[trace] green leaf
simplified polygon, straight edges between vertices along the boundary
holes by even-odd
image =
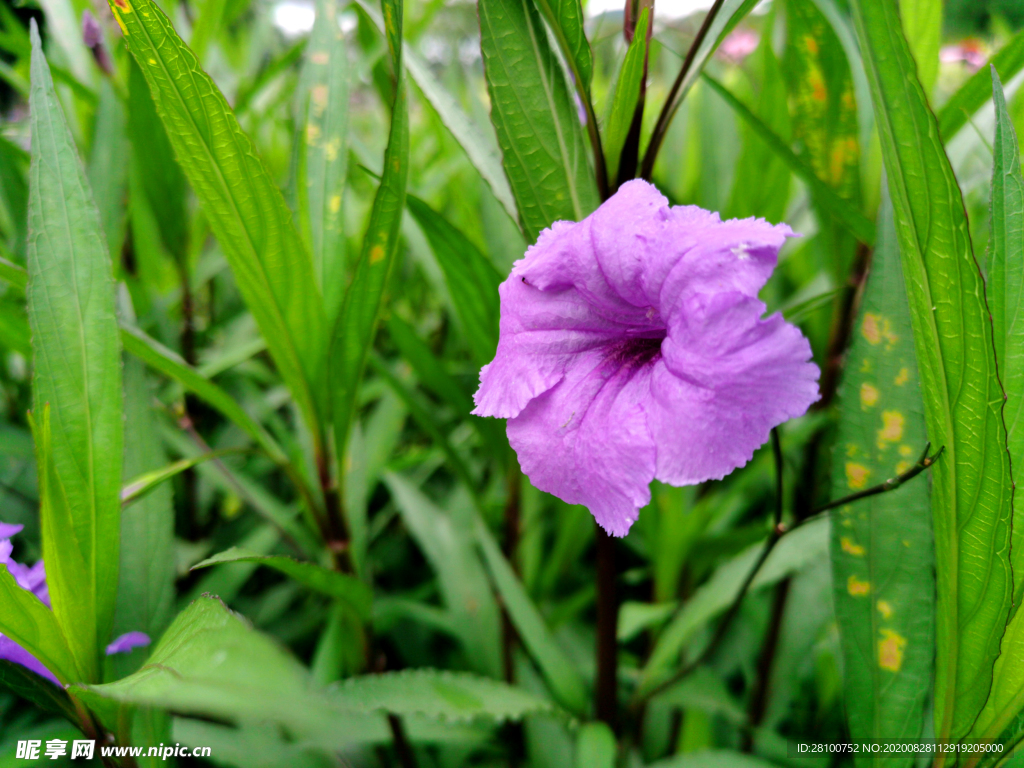
[[[1024,267],[1019,256],[1024,250],[1024,180],[1021,173],[1018,141],[995,66],[990,68],[996,117],[991,204],[991,238],[987,272],[989,305],[993,322],[996,357],[1007,398],[1002,412],[1008,433],[1007,443],[1014,467],[1024,466],[1024,425],[1021,420],[1024,391],[1024,327],[1021,301],[1024,288]],[[1024,707],[1024,669],[1019,661],[1024,642],[1024,613],[1017,609],[1009,623],[1001,643],[1001,651],[994,668],[992,690],[986,705],[972,728],[972,734],[1012,746],[1024,733],[1018,718]],[[1019,514],[1015,514],[1012,551],[1014,569],[1024,567],[1024,535]],[[1024,581],[1018,576],[1014,583],[1015,605],[1019,607]]]
[[[409,170],[409,123],[407,94],[401,57],[402,45],[402,6],[400,0],[383,0],[386,32],[397,79],[389,139],[384,158],[383,176],[374,199],[370,220],[352,282],[346,293],[335,328],[331,351],[331,387],[334,393],[334,426],[338,458],[344,462],[345,447],[354,418],[359,386],[374,339],[384,294],[398,248]]]
[[[544,16],[574,77],[581,83],[584,93],[589,93],[593,72],[593,55],[585,33],[585,18],[580,0],[537,0],[538,7]]]
[[[1021,173],[1018,138],[1006,104],[998,74],[993,66],[991,72],[996,119],[991,204],[991,238],[988,255],[986,296],[992,320],[995,355],[1003,388],[1007,395],[1003,408],[1002,417],[1007,430],[1007,444],[1012,466],[1024,467],[1024,428],[1022,402],[1024,393],[1024,265],[1019,255],[1024,253],[1024,178]],[[1013,567],[1017,573],[1024,573],[1024,520],[1019,526],[1015,518],[1011,550]],[[1024,597],[1024,578],[1017,578],[1014,584],[1014,605],[1019,605]]]
[[[604,148],[607,160],[609,179],[617,178],[621,153],[634,118],[643,80],[647,69],[647,30],[650,20],[648,7],[643,7],[632,40],[627,51],[616,85],[608,124],[605,130]]]
[[[19,290],[23,291],[27,288],[28,274],[24,268],[5,259],[0,258],[0,279],[7,281],[10,285]]]
[[[478,7],[481,30],[481,46],[491,104],[491,118],[496,130],[503,157],[503,164],[518,206],[519,220],[529,242],[535,241],[540,232],[557,220],[580,221],[599,205],[594,175],[588,164],[586,142],[576,108],[557,59],[548,44],[547,32],[531,0],[479,0]]]
[[[0,137],[0,223],[6,217],[5,225],[10,227],[10,248],[23,259],[25,252],[27,216],[27,205],[28,193],[25,172],[28,166],[29,156],[22,149],[5,138]]]
[[[736,169],[758,169],[758,184],[751,184],[747,173],[741,172],[735,175],[725,218],[747,218],[751,216],[761,217],[773,223],[784,220],[790,194],[790,168],[758,135],[749,125],[745,125],[742,134],[743,145]],[[791,135],[787,92],[781,69],[772,47],[772,31],[774,27],[774,14],[767,19],[755,56],[760,62],[760,90],[757,97],[756,112],[766,126],[786,143]],[[791,17],[787,15],[787,24],[792,24]]]
[[[402,516],[403,521],[437,576],[443,601],[452,615],[452,621],[462,640],[463,650],[473,670],[496,678],[501,676],[500,612],[488,585],[487,574],[475,550],[473,542],[472,519],[464,510],[461,520],[442,511],[406,478],[387,471],[384,480]]]
[[[693,593],[659,637],[641,677],[640,691],[654,687],[666,677],[686,645],[700,628],[731,605],[763,548],[763,544],[755,544],[717,569],[710,579]],[[751,584],[751,591],[777,582],[824,554],[826,546],[828,525],[823,522],[813,522],[805,525],[784,536],[775,547]]]
[[[604,722],[593,722],[583,725],[577,734],[575,764],[577,768],[614,768],[617,761],[618,749],[614,733]]]
[[[287,460],[283,451],[264,428],[256,421],[227,393],[183,360],[179,355],[148,336],[136,327],[121,326],[121,339],[125,350],[159,372],[177,382],[216,409],[252,438],[274,462],[281,464]]]
[[[903,27],[903,31],[916,64],[918,77],[926,94],[931,94],[934,88],[939,68],[939,50],[942,39],[943,6],[941,0],[899,0],[899,11]]]
[[[73,703],[64,689],[54,685],[52,681],[40,676],[18,663],[4,659],[0,661],[0,688],[4,688],[18,696],[30,702],[44,712],[62,717],[77,727],[79,724],[79,719]]]
[[[52,611],[30,592],[19,586],[7,568],[0,569],[0,632],[21,646],[34,656],[62,682],[66,684],[82,678],[71,650],[65,638],[63,630]]]
[[[104,707],[104,700],[167,709],[180,713],[235,720],[264,720],[290,728],[297,734],[329,728],[333,708],[324,696],[312,689],[305,669],[285,650],[269,638],[256,632],[238,616],[227,609],[219,599],[207,596],[195,601],[176,618],[153,650],[146,664],[134,674],[112,683],[72,688],[72,693],[95,709]]]
[[[919,477],[896,490],[841,507],[832,515],[831,546],[835,606],[843,647],[847,715],[852,739],[914,740],[920,737],[934,654],[934,563],[928,481]],[[902,473],[913,464],[927,440],[908,304],[900,265],[891,205],[884,192],[878,239],[860,313],[856,322],[840,393],[840,411],[833,468],[832,497],[839,498]],[[913,755],[876,756],[884,766],[910,766]]]
[[[49,484],[43,483],[43,547],[54,612],[69,636],[79,667],[89,681],[98,678],[100,654],[110,638],[116,599],[120,533],[120,489],[123,447],[123,422],[120,355],[110,259],[97,211],[41,49],[38,33],[33,32],[30,120],[33,151],[30,178],[27,300],[34,355],[33,400],[37,415],[48,406],[55,430],[44,438],[52,443],[45,452]]]
[[[165,482],[173,477],[206,461],[239,452],[238,448],[206,452],[190,458],[180,460],[135,476],[122,487],[121,498],[122,504],[126,507],[144,498],[154,491],[162,487]]]
[[[99,100],[91,153],[88,165],[88,178],[94,196],[113,263],[118,263],[125,234],[125,201],[128,179],[128,164],[123,161],[128,149],[126,135],[126,119],[124,105],[111,83],[105,79],[100,83]]]
[[[523,690],[498,681],[467,673],[425,669],[416,669],[350,678],[335,686],[330,693],[331,701],[341,708],[356,712],[384,711],[400,715],[418,714],[449,721],[457,722],[483,717],[499,721],[520,720],[527,715],[556,712],[551,704]]]
[[[498,340],[498,322],[500,305],[498,287],[502,279],[490,261],[457,229],[416,196],[408,195],[406,201],[408,208],[423,230],[443,272],[448,288],[478,365],[484,365],[493,359]]]
[[[158,115],[143,72],[135,62],[129,59],[128,132],[133,151],[131,160],[147,203],[156,221],[162,243],[171,258],[182,265],[187,256],[189,215],[187,210],[188,194],[186,179],[176,159],[165,129]],[[133,206],[139,204],[133,200]]]
[[[303,69],[303,101],[301,114],[305,129],[300,132],[298,177],[299,215],[312,253],[314,272],[323,295],[328,323],[333,323],[342,301],[346,284],[345,267],[344,208],[348,153],[349,64],[347,47],[338,23],[337,0],[318,0],[314,25],[306,51],[306,59]]]
[[[743,103],[720,83],[709,75],[705,74],[704,80],[786,164],[794,174],[802,179],[811,191],[817,204],[826,212],[832,215],[860,241],[867,244],[873,243],[875,235],[874,225],[859,210],[853,203],[840,197],[832,188],[819,179],[814,170],[804,161],[794,153],[792,149]]]
[[[405,360],[410,364],[421,384],[440,398],[449,402],[457,411],[460,417],[467,416],[473,407],[472,399],[444,368],[441,362],[408,324],[396,315],[392,315],[388,320],[387,325],[389,335],[396,345]]]
[[[557,643],[536,606],[526,592],[509,563],[505,558],[483,520],[477,518],[475,525],[477,543],[483,554],[483,558],[503,605],[521,640],[541,671],[556,700],[573,713],[581,717],[586,715],[589,703],[583,678],[572,661]]]
[[[27,357],[31,355],[31,335],[24,304],[20,302],[11,302],[0,296],[0,344]]]
[[[326,323],[322,301],[316,290],[312,262],[292,221],[282,195],[261,160],[252,140],[242,131],[221,92],[171,26],[165,14],[150,0],[110,0],[110,7],[125,34],[125,40],[149,86],[155,105],[180,165],[203,206],[203,210],[232,269],[239,288],[267,343],[269,350],[312,435],[321,435],[321,416],[326,400],[325,355]]]
[[[939,131],[944,142],[951,140],[977,110],[987,103],[992,94],[990,74],[986,67],[980,67],[949,99],[938,113]],[[1004,79],[1011,80],[1024,66],[1024,30],[1020,30],[990,61]]]
[[[902,33],[895,2],[852,1],[853,14],[869,78],[893,207],[914,335],[930,442],[946,451],[932,472],[932,507],[936,557],[938,609],[935,696],[936,738],[955,740],[965,736],[984,705],[992,682],[992,669],[1012,603],[1013,584],[1009,556],[1012,483],[1001,412],[1003,393],[996,374],[991,322],[985,305],[983,282],[971,248],[962,196],[939,136],[939,130],[914,71],[914,63]]]
[[[495,198],[513,221],[517,221],[516,199],[502,166],[500,149],[493,134],[484,131],[466,115],[456,100],[434,77],[426,63],[407,45],[403,55],[407,71],[426,99],[437,113],[442,122],[463,149],[470,161],[487,184]]]
[[[224,563],[243,562],[253,562],[276,570],[293,579],[307,588],[347,604],[365,621],[369,620],[372,606],[372,592],[365,583],[351,576],[325,568],[315,563],[299,561],[285,556],[259,554],[236,547],[232,547],[193,566],[191,570],[197,570]]]
[[[115,637],[131,631],[143,631],[152,638],[160,637],[173,617],[175,592],[174,512],[173,497],[170,484],[162,484],[135,503],[121,510],[121,539],[128,544],[121,549],[118,596],[114,627]],[[124,367],[125,401],[125,436],[124,475],[130,478],[165,465],[167,458],[157,431],[152,406],[153,394],[144,364],[135,359],[127,358]],[[131,660],[129,655],[118,655],[115,664]]]

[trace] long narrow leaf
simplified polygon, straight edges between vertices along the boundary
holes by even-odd
[[[935,696],[936,737],[956,740],[966,735],[988,697],[1000,641],[1012,603],[1012,576],[1009,558],[1012,481],[1001,414],[1003,393],[997,378],[991,327],[981,275],[971,248],[962,196],[941,141],[938,126],[915,74],[915,66],[902,32],[895,1],[853,0],[853,14],[872,90],[907,289],[930,442],[946,451],[932,473],[932,508],[936,555],[938,609]]]
[[[792,149],[727,89],[710,75],[705,74],[704,79],[757,134],[786,164],[792,172],[802,179],[811,190],[818,204],[847,228],[860,241],[867,244],[873,243],[875,235],[874,225],[849,201],[843,199],[830,187],[820,180],[812,168],[794,153]]]
[[[585,716],[588,702],[583,679],[574,665],[552,636],[541,614],[526,592],[483,521],[478,518],[475,525],[477,542],[483,554],[483,558],[497,591],[510,618],[528,651],[536,662],[556,699],[569,710],[579,716]]]
[[[640,95],[642,82],[647,70],[647,29],[650,22],[650,10],[645,7],[642,11],[636,26],[632,42],[628,49],[616,84],[609,121],[605,131],[604,148],[607,160],[609,179],[617,178],[620,156],[636,111],[637,103]]]
[[[996,114],[991,205],[992,233],[987,273],[996,351],[1001,376],[1007,395],[1003,413],[1008,432],[1008,446],[1014,468],[1024,467],[1024,430],[1022,402],[1024,395],[1024,298],[1024,264],[1020,258],[1024,248],[1024,180],[1021,171],[1018,140],[994,65],[990,70]],[[1002,640],[1000,656],[994,668],[992,691],[985,708],[974,725],[973,734],[986,739],[996,739],[1006,747],[1011,747],[1024,736],[1020,715],[1024,708],[1024,668],[1020,665],[1021,652],[1024,647],[1024,612],[1019,610],[1024,581],[1018,569],[1024,567],[1024,525],[1019,514],[1015,514],[1012,551],[1015,574],[1015,613]]]
[[[847,712],[853,739],[912,740],[920,737],[934,654],[934,566],[928,482],[922,477],[890,493],[878,495],[840,508],[832,515],[831,548],[836,614],[842,636]],[[832,481],[834,499],[898,475],[912,465],[926,441],[924,416],[906,296],[899,259],[891,205],[885,195],[879,222],[879,237],[845,369]],[[913,765],[914,755],[871,755],[869,764],[891,768]]]
[[[334,426],[338,457],[344,459],[345,447],[356,406],[358,388],[374,338],[386,286],[397,252],[409,170],[409,134],[407,94],[402,59],[402,0],[382,0],[388,41],[397,80],[389,140],[385,154],[383,176],[375,197],[362,250],[351,285],[346,293],[334,333],[331,351],[331,384],[334,400]]]
[[[247,434],[277,463],[285,463],[286,457],[282,450],[265,429],[242,409],[231,396],[183,360],[179,355],[163,346],[137,328],[129,326],[121,326],[121,337],[125,350],[159,372],[174,380],[219,411]]]
[[[211,226],[234,273],[241,292],[266,339],[270,353],[312,433],[319,436],[326,403],[325,355],[326,325],[322,299],[314,288],[313,266],[281,194],[260,158],[252,140],[242,131],[222,94],[152,0],[110,0],[110,8],[125,34],[127,45],[148,82],[155,104],[180,165],[199,198]]]
[[[114,288],[110,260],[99,217],[43,55],[38,34],[33,25],[31,100],[32,161],[30,175],[27,306],[33,334],[34,370],[33,394],[35,413],[42,414],[47,405],[54,429],[46,438],[50,445],[40,471],[50,479],[43,487],[43,548],[54,611],[69,640],[82,673],[90,680],[98,679],[101,649],[109,642],[116,600],[120,534],[120,493],[123,428],[120,352],[114,304]]]
[[[335,0],[318,0],[315,22],[307,49],[303,73],[303,129],[300,134],[298,187],[300,219],[311,248],[315,274],[323,296],[328,323],[332,323],[341,305],[345,284],[344,200],[348,153],[349,64],[347,47],[338,23],[338,8]]]
[[[588,164],[587,149],[579,116],[556,56],[548,44],[547,33],[532,0],[479,0],[478,9],[482,37],[481,44],[491,105],[491,118],[496,130],[503,156],[503,164],[517,202],[520,221],[529,241],[534,241],[542,230],[557,220],[580,221],[595,209],[599,203],[595,178]]]
[[[233,547],[193,566],[192,571],[224,563],[243,562],[251,562],[277,570],[301,584],[317,592],[345,603],[365,622],[370,619],[372,605],[372,594],[369,587],[357,578],[328,569],[314,563],[299,561],[289,557],[274,555],[264,555]]]

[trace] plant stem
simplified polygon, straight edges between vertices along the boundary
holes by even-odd
[[[936,453],[929,457],[930,442],[916,464],[907,471],[876,486],[829,503],[817,508],[808,516],[787,527],[777,520],[757,560],[749,572],[712,638],[698,657],[662,682],[634,698],[630,708],[636,709],[645,701],[662,692],[686,677],[706,660],[720,643],[738,612],[744,597],[773,549],[784,535],[818,518],[829,510],[867,497],[894,490],[935,464],[945,448],[941,446]],[[777,500],[780,493],[777,487]]]
[[[405,733],[403,724],[399,716],[391,713],[387,713],[387,720],[393,737],[394,747],[399,764],[404,768],[416,768],[417,765],[414,753]]]
[[[518,574],[516,558],[520,535],[521,521],[521,501],[522,475],[516,457],[510,457],[507,479],[507,498],[504,510],[504,521],[505,533],[503,545],[503,553],[514,571]],[[515,630],[507,611],[503,605],[502,616],[502,639],[505,680],[510,683],[514,683],[514,663],[513,654],[516,636]]]
[[[670,123],[678,108],[677,98],[683,83],[693,65],[698,51],[725,0],[715,0],[714,4],[708,12],[685,58],[681,69],[670,90],[656,123],[641,166],[641,178],[650,181],[657,155],[667,133]]]
[[[597,607],[597,677],[595,693],[595,708],[597,719],[603,721],[615,732],[617,728],[617,632],[618,610],[615,540],[598,525],[596,529]]]

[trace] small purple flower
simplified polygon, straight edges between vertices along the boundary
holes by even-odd
[[[747,463],[775,426],[800,415],[818,398],[818,368],[811,361],[810,343],[778,314],[762,319],[766,307],[756,296],[775,268],[778,251],[792,230],[757,219],[721,221],[718,215],[693,206],[672,207],[651,184],[638,180],[629,182],[582,223],[558,222],[542,233],[501,286],[500,337],[495,359],[482,369],[474,414],[508,419],[507,435],[533,485],[570,503],[586,504],[599,524],[612,535],[624,536],[650,498],[649,482],[656,478],[674,486],[721,478]]]
[[[5,566],[20,587],[30,592],[48,607],[51,607],[43,561],[39,560],[31,567],[18,563],[11,558],[13,547],[10,538],[20,532],[24,526],[0,522],[0,566]],[[6,636],[0,634],[0,660],[14,661],[59,685],[60,681],[40,661],[21,646]],[[133,648],[150,644],[149,636],[141,632],[130,632],[121,636],[108,646],[106,650],[107,655],[129,651]]]

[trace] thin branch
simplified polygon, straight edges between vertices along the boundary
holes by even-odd
[[[782,477],[782,455],[777,435],[773,429],[772,441],[776,464],[776,508],[773,528],[754,565],[749,572],[712,638],[698,657],[661,683],[640,695],[635,696],[632,706],[636,708],[645,701],[662,692],[686,677],[705,661],[718,646],[738,613],[743,600],[761,568],[774,548],[784,535],[820,517],[830,510],[868,497],[895,490],[934,465],[944,451],[944,445],[935,454],[929,455],[931,443],[927,443],[917,463],[908,470],[873,487],[829,503],[814,510],[811,515],[787,528],[781,521]]]
[[[714,4],[708,12],[695,38],[688,51],[680,71],[672,86],[657,120],[641,166],[641,178],[649,181],[659,149],[667,133],[669,126],[678,106],[676,101],[682,86],[695,61],[698,51],[707,35],[725,0],[715,0]]]

